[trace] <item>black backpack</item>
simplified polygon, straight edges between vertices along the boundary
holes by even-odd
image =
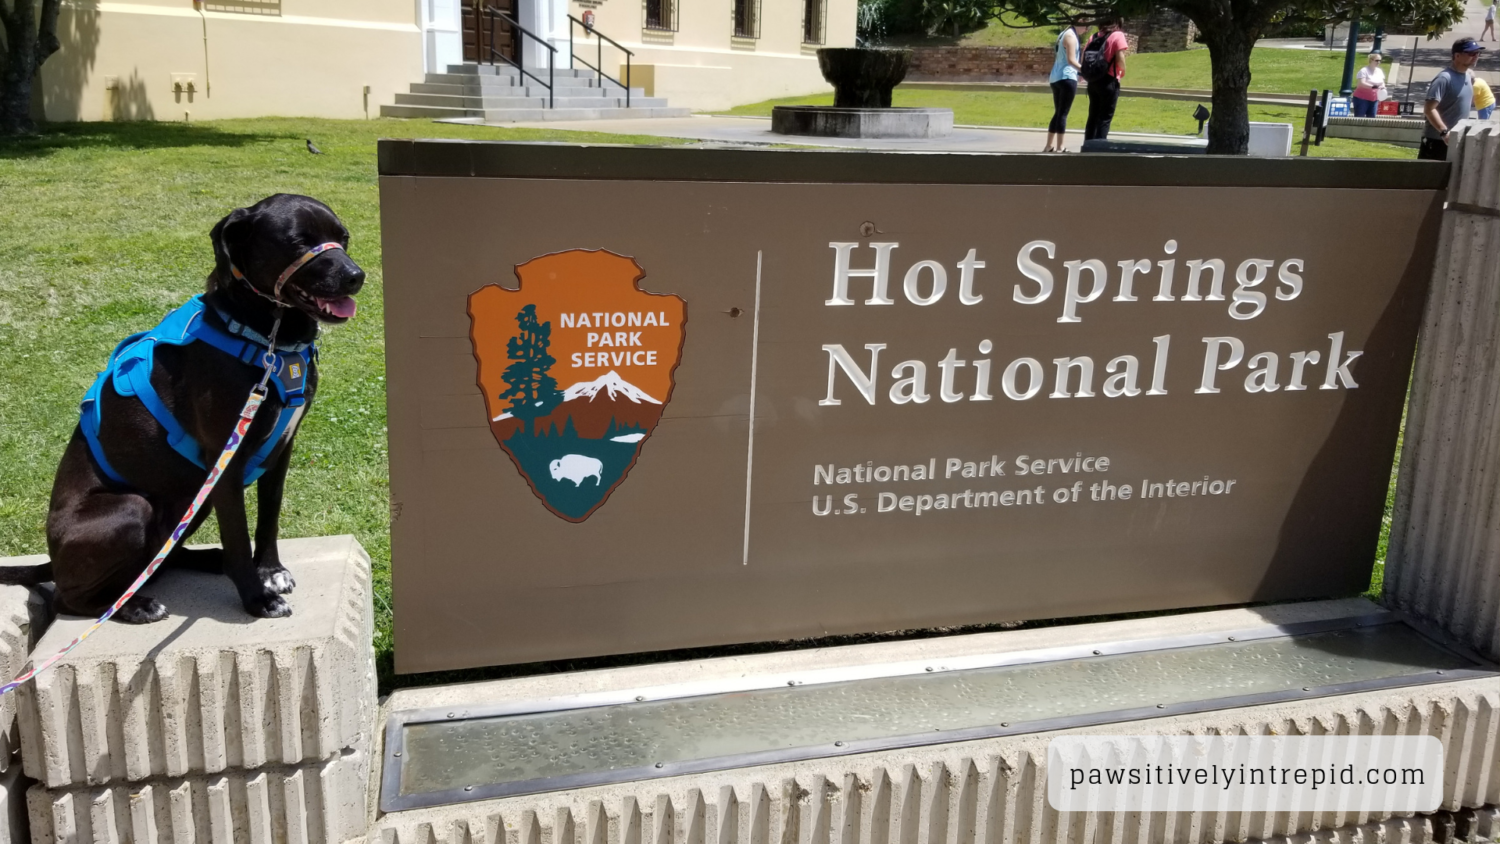
[[[1094,82],[1106,79],[1110,73],[1110,63],[1105,56],[1105,45],[1109,35],[1101,31],[1094,35],[1081,53],[1079,75],[1085,82]]]

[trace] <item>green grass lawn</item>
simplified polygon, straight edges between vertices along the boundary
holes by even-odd
[[[168,310],[202,289],[213,259],[207,232],[227,212],[277,192],[307,193],[329,203],[351,230],[350,253],[369,274],[354,321],[324,333],[320,362],[323,374],[316,411],[303,423],[289,480],[281,532],[288,537],[353,533],[375,560],[377,651],[387,678],[391,646],[387,468],[381,258],[375,148],[377,137],[431,137],[621,143],[664,143],[660,138],[446,125],[422,121],[263,119],[206,123],[81,124],[57,127],[38,138],[0,144],[0,467],[0,555],[45,553],[44,520],[53,471],[76,422],[78,402],[119,338],[154,325]],[[217,527],[211,519],[194,541],[215,541]],[[311,137],[326,154],[311,156],[303,145]]]
[[[1049,124],[1053,108],[1051,94],[1001,91],[960,91],[899,87],[894,91],[893,106],[951,107],[959,124],[1043,128]],[[1196,133],[1197,123],[1191,118],[1196,102],[1137,97],[1121,97],[1112,126],[1113,131],[1188,135]],[[1392,145],[1340,139],[1326,139],[1322,146],[1310,146],[1309,155],[1323,157],[1391,158],[1415,158],[1415,150]],[[1291,123],[1298,139],[1304,119],[1304,109],[1296,106],[1268,106],[1251,104],[1249,108],[1250,120]],[[832,93],[802,97],[777,99],[734,108],[729,114],[769,116],[774,105],[832,105]],[[1087,100],[1081,94],[1070,115],[1070,135],[1076,149],[1087,113]],[[1037,146],[1041,147],[1044,139],[1039,136]]]
[[[1263,47],[1252,51],[1250,91],[1255,92],[1307,95],[1308,90],[1337,89],[1341,79],[1344,61],[1344,51],[1300,50]],[[1208,52],[1205,48],[1178,52],[1128,55],[1125,84],[1141,88],[1210,89],[1211,72]],[[1358,67],[1363,65],[1365,55],[1362,51]],[[1382,65],[1389,74],[1390,61]]]
[[[984,28],[963,36],[958,43],[963,46],[1043,47],[1053,47],[1056,42],[1060,29],[1050,26],[1038,27],[1026,26],[1023,18],[1007,12]]]

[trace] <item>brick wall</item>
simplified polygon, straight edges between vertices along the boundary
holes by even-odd
[[[915,47],[906,79],[914,81],[1046,81],[1053,63],[1053,49],[1046,47],[1018,48],[1010,47]]]
[[[1054,62],[1055,47],[918,47],[914,49],[906,79],[913,81],[977,81],[1046,82]],[[1137,36],[1127,31],[1127,42],[1131,51],[1138,51]]]

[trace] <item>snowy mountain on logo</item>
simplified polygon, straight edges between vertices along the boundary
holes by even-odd
[[[591,439],[628,437],[638,430],[643,434],[654,427],[663,410],[662,402],[624,379],[613,370],[592,381],[576,383],[563,390],[563,401],[546,416],[535,419],[535,430],[540,433],[550,430],[554,424],[559,432],[565,430],[569,418],[578,436]],[[523,425],[507,411],[492,421],[492,426],[503,440]],[[621,440],[637,443],[640,439]]]
[[[593,381],[573,384],[564,391],[564,403],[585,398],[592,403],[602,391],[610,402],[618,401],[620,396],[636,404],[645,403],[660,405],[660,401],[650,396],[646,392],[624,380],[616,371],[611,371]]]

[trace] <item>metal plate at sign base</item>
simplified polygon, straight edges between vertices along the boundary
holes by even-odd
[[[628,475],[670,398],[683,343],[686,303],[678,296],[639,290],[644,273],[633,259],[602,250],[575,249],[539,257],[515,267],[520,286],[516,291],[489,284],[469,296],[472,342],[491,431],[546,508],[567,521],[580,523],[600,507]]]

